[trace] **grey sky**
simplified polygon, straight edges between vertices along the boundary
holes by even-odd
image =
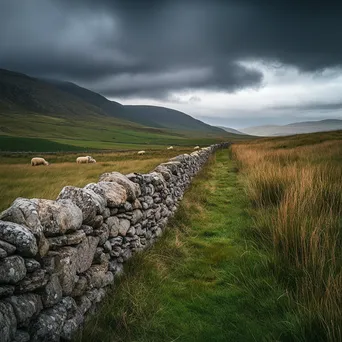
[[[210,123],[238,127],[270,122],[277,123],[332,117],[341,119],[342,89],[342,4],[336,1],[228,0],[195,1],[139,0],[29,0],[0,0],[0,67],[33,75],[72,81],[123,103],[140,103],[164,105],[187,112]]]

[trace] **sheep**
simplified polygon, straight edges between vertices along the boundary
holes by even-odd
[[[43,158],[39,157],[35,157],[31,159],[31,166],[45,165],[49,165],[49,163]]]
[[[168,150],[172,150],[173,148],[173,146],[171,146],[166,149]]]
[[[76,160],[76,161],[78,164],[85,163],[96,163],[96,160],[94,159],[90,156],[85,156],[81,157],[78,157]]]
[[[143,149],[142,151],[140,151],[136,154],[141,155],[142,155],[146,153]]]
[[[199,146],[195,146],[194,149],[195,150],[199,149],[200,147]]]

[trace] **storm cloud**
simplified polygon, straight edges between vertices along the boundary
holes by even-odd
[[[259,89],[265,85],[265,76],[262,70],[253,66],[253,61],[259,61],[275,69],[284,67],[295,68],[301,73],[313,75],[329,68],[339,69],[342,65],[342,6],[336,1],[302,1],[213,0],[209,1],[127,0],[33,0],[29,1],[15,0],[0,0],[0,67],[37,76],[73,81],[111,98],[148,98],[161,100],[171,98],[174,92],[204,91],[234,93],[244,89]],[[189,96],[197,99],[197,93]]]

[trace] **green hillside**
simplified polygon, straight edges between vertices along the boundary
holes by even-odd
[[[44,151],[48,148],[55,150],[101,149],[154,148],[158,147],[163,148],[167,145],[206,145],[222,141],[241,139],[241,136],[230,134],[194,119],[186,114],[165,108],[143,106],[143,112],[140,106],[123,106],[89,90],[68,82],[46,81],[5,70],[0,70],[0,136],[12,137],[12,139],[0,139],[0,150],[5,151],[32,150],[32,144],[22,144],[22,138],[41,139],[45,142],[36,143],[34,151]],[[64,146],[51,145],[50,142],[61,144]]]

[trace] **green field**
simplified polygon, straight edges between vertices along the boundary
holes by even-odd
[[[39,152],[70,151],[102,149],[111,150],[150,148],[164,148],[171,145],[180,146],[194,146],[198,145],[205,146],[215,143],[237,139],[245,139],[243,136],[229,135],[218,136],[210,133],[196,132],[190,131],[175,132],[170,130],[144,127],[137,124],[124,122],[114,118],[102,116],[91,116],[78,119],[74,118],[53,117],[45,115],[40,115],[32,113],[23,114],[11,114],[9,115],[1,114],[0,141],[0,151],[35,151]]]
[[[167,341],[216,341],[293,341],[300,330],[300,326],[284,287],[278,283],[268,267],[269,253],[256,249],[254,241],[249,238],[247,233],[253,222],[246,210],[249,206],[243,186],[239,180],[235,162],[229,161],[228,150],[223,150],[213,157],[209,164],[194,181],[190,189],[186,194],[175,217],[169,225],[169,232],[150,250],[138,255],[127,265],[125,275],[120,278],[105,300],[99,312],[89,321],[84,330],[74,341],[144,341],[148,342]]]

